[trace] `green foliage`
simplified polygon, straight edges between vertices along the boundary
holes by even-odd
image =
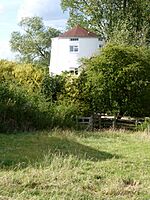
[[[31,93],[33,92],[37,92],[41,90],[41,86],[44,76],[46,72],[45,70],[39,67],[31,65],[32,64],[19,64],[15,62],[5,61],[7,60],[1,60],[0,63],[0,79],[2,82],[6,82],[10,84],[13,83],[17,86],[20,86],[26,88],[27,91]]]
[[[138,124],[137,129],[139,131],[146,131],[149,135],[150,131],[150,118],[145,118],[145,119],[144,123]]]
[[[119,45],[122,44],[137,46],[149,46],[150,42],[150,39],[148,34],[149,30],[149,26],[145,24],[142,26],[140,30],[136,30],[131,27],[130,26],[127,21],[125,21],[118,23],[113,29],[109,35],[109,42],[114,43]]]
[[[148,29],[146,36],[148,40],[150,39],[149,35],[150,27],[149,29],[150,22],[149,13],[150,7],[149,0],[136,0],[138,1],[132,0],[118,0],[114,1],[110,0],[85,0],[77,0],[79,1],[73,0],[61,0],[63,10],[68,10],[69,12],[69,20],[68,22],[69,26],[73,26],[77,24],[79,24],[83,25],[83,26],[93,30],[99,34],[101,36],[106,39],[110,39],[112,33],[117,27],[118,29],[121,24],[127,23],[127,28],[132,34],[133,38],[135,33],[139,33],[140,34],[143,27],[147,27]]]
[[[150,73],[150,52],[145,48],[120,45],[120,46],[113,44],[109,44],[102,50],[101,54],[90,59],[85,60],[84,63],[85,67],[79,78],[82,82],[82,76],[85,80],[84,85],[82,90],[81,97],[88,104],[92,111],[99,112],[113,112],[117,113],[117,112],[121,115],[126,114],[134,116],[150,115],[150,111],[148,108],[148,102],[150,99],[149,91]]]
[[[37,63],[39,64],[47,67],[49,64],[50,56],[51,38],[58,36],[61,32],[51,27],[45,27],[45,26],[41,18],[37,17],[27,18],[29,17],[22,19],[19,24],[19,25],[23,31],[23,33],[17,32],[13,32],[11,36],[10,43],[12,51],[18,53],[18,57],[21,62]]]
[[[39,68],[30,64],[18,64],[14,62],[10,62],[3,60],[0,63],[0,114],[1,112],[0,121],[0,131],[10,131],[21,130],[38,129],[54,128],[54,126],[60,127],[70,127],[74,125],[75,108],[68,104],[57,105],[56,101],[58,101],[63,93],[64,83],[63,77],[59,76],[53,77],[49,77],[46,70]]]
[[[48,101],[55,102],[59,100],[61,95],[64,93],[64,88],[65,78],[63,76],[59,75],[53,76],[55,77],[50,77],[50,76],[47,72],[43,78],[43,80],[41,86],[41,91],[42,93]]]
[[[124,45],[124,43],[119,45],[114,43],[110,43],[102,49],[99,55],[96,56],[89,59],[83,59],[82,71],[78,78],[67,73],[58,76],[50,77],[47,70],[36,65],[26,64],[21,64],[4,60],[0,60],[0,114],[0,130],[3,131],[36,129],[37,130],[57,127],[62,128],[76,128],[76,116],[88,116],[94,113],[105,113],[118,115],[118,118],[127,115],[137,117],[150,116],[150,110],[149,106],[150,98],[150,50],[143,47],[136,47]]]
[[[69,73],[67,74],[63,74],[62,76],[64,80],[64,87],[63,96],[62,94],[61,99],[66,99],[71,102],[75,103],[76,99],[77,94],[78,96],[78,92],[77,85],[78,87],[77,81],[78,83],[78,77],[70,74]]]
[[[76,118],[79,113],[77,104],[73,104],[75,103],[69,101],[66,99],[62,101],[59,101],[54,107],[54,125],[53,125],[54,127],[63,128],[76,128]]]
[[[32,129],[41,129],[49,127],[51,127],[51,121],[50,121],[52,114],[52,109],[50,109],[49,104],[47,104],[43,98],[43,97],[38,94],[30,94],[24,89],[13,84],[11,86],[5,83],[1,84],[0,85],[0,114],[1,112],[0,121],[0,130],[4,132],[5,131],[26,130],[26,131]]]

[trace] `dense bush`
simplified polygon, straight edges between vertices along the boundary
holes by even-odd
[[[23,88],[27,90],[27,91],[31,93],[34,92],[38,92],[40,91],[42,82],[44,78],[46,72],[41,68],[37,66],[34,66],[30,64],[21,64],[13,62],[10,62],[5,60],[1,60],[0,63],[0,78],[1,82],[5,82],[9,83],[10,86],[12,82],[13,83],[17,86],[25,87]]]
[[[62,75],[57,75],[53,77],[50,77],[48,73],[45,73],[45,74],[42,81],[41,88],[41,93],[44,95],[47,100],[47,101],[54,102],[58,101],[60,98],[60,96],[64,94],[65,86],[64,88],[65,81],[65,77],[61,76]]]
[[[141,47],[137,47],[122,45],[109,44],[104,48],[100,54],[90,59],[86,59],[84,62],[84,69],[79,77],[82,91],[80,94],[80,99],[85,102],[90,109],[94,112],[109,113],[118,113],[121,118],[124,114],[132,116],[149,116],[150,114],[149,104],[150,100],[150,85],[149,87],[150,79],[150,52],[148,49]]]
[[[4,60],[0,61],[0,131],[30,130],[31,129],[37,130],[57,127],[62,128],[76,128],[76,116],[80,115],[84,116],[93,114],[95,112],[101,113],[118,114],[118,118],[124,115],[128,115],[136,117],[140,116],[150,116],[150,109],[149,105],[150,99],[150,52],[147,48],[110,44],[105,47],[99,55],[83,61],[83,69],[79,77],[72,76],[67,73],[65,73],[59,76],[50,77],[47,70],[30,64],[21,64],[13,62],[9,62]]]
[[[4,131],[27,130],[32,129],[37,130],[57,127],[64,128],[70,127],[74,125],[74,120],[76,111],[74,107],[68,104],[60,104],[56,102],[59,98],[60,94],[63,94],[63,78],[58,76],[53,78],[48,76],[46,70],[37,67],[30,64],[23,64],[23,65],[12,62],[4,61],[0,61],[0,117],[0,131]]]
[[[77,124],[76,123],[76,118],[79,113],[77,104],[71,103],[72,102],[67,102],[67,100],[63,100],[56,104],[56,106],[54,108],[54,115],[53,124],[54,122],[53,126],[55,127],[64,128],[75,128]]]
[[[53,113],[51,108],[48,103],[46,103],[43,97],[39,95],[35,94],[29,95],[23,88],[14,86],[14,88],[10,88],[10,86],[6,84],[0,84],[0,114],[1,112],[0,119],[0,130],[3,131],[27,130],[32,129],[41,129],[51,127],[51,121]]]

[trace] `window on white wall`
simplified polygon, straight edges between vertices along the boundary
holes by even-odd
[[[70,52],[78,52],[79,50],[79,49],[78,45],[70,45]]]
[[[70,72],[69,70],[70,74],[74,75],[78,75],[79,73],[78,68],[70,68]]]
[[[70,41],[78,41],[80,39],[78,38],[70,38]]]

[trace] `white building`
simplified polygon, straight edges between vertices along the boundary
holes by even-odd
[[[60,74],[64,71],[68,71],[76,73],[78,73],[78,68],[80,65],[80,58],[85,57],[87,58],[90,57],[97,52],[99,48],[103,46],[103,41],[99,39],[97,35],[79,26],[76,27],[66,32],[58,37],[52,39],[51,59],[50,62],[49,70],[51,75]]]

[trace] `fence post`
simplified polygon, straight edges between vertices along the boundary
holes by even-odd
[[[147,133],[149,136],[150,128],[150,124],[148,124],[147,127]]]
[[[116,126],[116,117],[115,115],[112,123],[112,126],[114,130]]]
[[[89,125],[91,130],[93,130],[93,117],[92,114],[89,120]]]
[[[101,113],[99,116],[99,129],[101,129]]]
[[[138,121],[136,118],[135,125],[137,129]]]
[[[150,118],[149,117],[145,117],[145,123],[147,124],[147,128],[146,129],[148,135],[150,132]]]

